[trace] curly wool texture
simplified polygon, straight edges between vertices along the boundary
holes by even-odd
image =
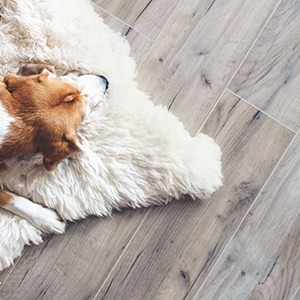
[[[1,14],[0,23],[0,74],[15,73],[23,62],[41,62],[53,65],[62,70],[87,72],[101,74],[110,79],[110,91],[107,101],[96,108],[81,125],[79,132],[85,147],[84,151],[76,156],[61,163],[55,172],[49,173],[43,169],[41,155],[12,162],[9,170],[0,174],[0,186],[54,209],[66,220],[76,220],[90,215],[105,216],[110,215],[113,209],[120,209],[124,207],[138,207],[166,203],[172,198],[178,199],[183,194],[189,194],[194,198],[208,197],[222,185],[221,162],[221,151],[212,139],[202,133],[192,138],[178,120],[166,108],[154,105],[144,93],[138,90],[135,80],[136,63],[130,56],[130,49],[127,41],[119,34],[112,31],[93,10],[92,5],[86,0],[3,0],[0,5]],[[42,233],[25,220],[0,209],[0,270],[9,266],[21,253],[25,244],[42,242]]]

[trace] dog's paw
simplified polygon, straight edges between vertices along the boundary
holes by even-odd
[[[66,224],[63,222],[55,211],[48,208],[41,207],[39,210],[38,214],[33,218],[32,222],[34,226],[38,228],[45,233],[50,233],[61,234],[65,232],[65,230]]]

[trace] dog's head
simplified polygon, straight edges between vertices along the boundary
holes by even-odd
[[[72,79],[65,76],[61,77],[57,77],[52,73],[48,69],[37,75],[24,76],[6,75],[3,80],[7,90],[9,91],[11,100],[9,106],[11,106],[11,112],[25,124],[34,129],[35,135],[33,139],[33,150],[43,153],[44,158],[43,162],[46,170],[50,171],[54,170],[59,162],[68,157],[80,151],[81,148],[76,131],[85,116],[89,114],[96,105],[103,100],[103,96],[108,87],[108,82],[106,78],[102,76],[88,75],[80,76]]]
[[[84,102],[83,98],[76,85],[61,79],[54,76],[49,76],[49,71],[45,70],[41,74],[21,77],[9,74],[5,76],[3,80],[8,90],[15,101],[17,111],[21,114],[25,114],[30,111],[31,113],[35,115],[46,112],[57,118],[59,115],[68,116],[68,121],[79,124],[82,118]],[[59,110],[60,113],[55,115],[54,113]]]
[[[14,75],[5,75],[4,80],[7,89],[12,96],[14,108],[13,109],[17,117],[22,119],[28,125],[36,129],[35,144],[35,148],[44,155],[44,165],[46,169],[50,171],[55,169],[56,165],[65,158],[79,151],[80,147],[76,131],[82,121],[84,114],[84,99],[77,86],[66,81],[55,77],[50,77],[48,71],[41,72],[41,74],[23,77],[19,77]]]

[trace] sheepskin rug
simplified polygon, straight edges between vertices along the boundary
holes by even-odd
[[[14,162],[9,170],[0,174],[0,186],[56,210],[66,220],[76,220],[90,215],[105,216],[110,215],[114,209],[125,207],[137,208],[166,203],[171,199],[179,199],[182,194],[189,194],[195,199],[209,196],[222,185],[220,149],[211,138],[202,134],[192,137],[178,120],[166,108],[154,105],[147,95],[137,89],[135,61],[130,57],[130,49],[127,41],[118,33],[112,31],[93,10],[93,6],[86,0],[0,0],[0,74],[15,73],[23,62],[41,62],[49,64],[64,72],[77,70],[83,73],[90,72],[105,75],[110,80],[110,91],[105,102],[98,106],[84,121],[79,130],[80,136],[84,139],[85,151],[61,163],[55,172],[49,173],[43,169],[41,156],[37,155]],[[0,270],[12,265],[13,259],[20,256],[25,244],[42,244],[42,233],[25,220],[0,209]]]

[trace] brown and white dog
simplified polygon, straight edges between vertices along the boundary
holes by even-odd
[[[0,175],[7,167],[6,162],[29,153],[41,152],[43,156],[43,163],[46,170],[53,171],[59,162],[81,150],[80,145],[76,131],[85,116],[98,99],[95,95],[104,93],[108,86],[108,82],[103,76],[98,76],[88,79],[87,83],[97,81],[96,87],[97,91],[91,91],[90,100],[94,103],[89,103],[88,92],[82,93],[82,87],[63,78],[56,77],[48,71],[53,71],[50,67],[43,65],[31,65],[22,67],[19,73],[24,76],[8,75],[0,78]],[[65,225],[56,212],[8,191],[0,190],[0,207],[5,209],[26,219],[42,231],[49,233],[64,233]]]

